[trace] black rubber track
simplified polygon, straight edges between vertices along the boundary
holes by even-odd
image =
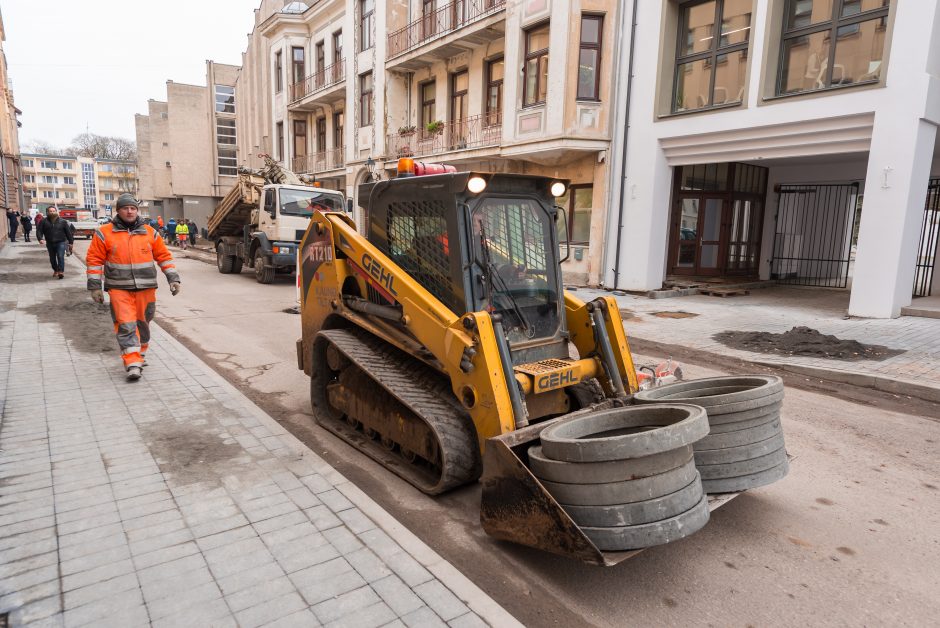
[[[477,437],[470,417],[459,406],[446,379],[428,367],[365,331],[336,329],[320,331],[317,337],[332,344],[357,367],[370,377],[373,381],[425,422],[436,439],[441,453],[441,474],[435,481],[429,481],[426,473],[420,473],[401,459],[394,464],[389,463],[390,454],[379,445],[365,438],[340,418],[327,411],[317,412],[317,422],[427,494],[438,494],[478,479],[482,466]],[[312,367],[327,369],[326,364],[316,364]],[[370,391],[356,391],[367,395]]]
[[[615,408],[559,422],[543,431],[541,435],[542,451],[547,458],[570,462],[599,462],[651,456],[689,445],[699,440],[709,432],[708,417],[702,407],[688,404],[662,403],[661,404]]]
[[[650,523],[673,517],[694,507],[702,499],[703,491],[700,479],[697,474],[695,480],[682,489],[661,497],[632,503],[604,506],[580,506],[561,504],[563,508],[579,526],[602,527],[614,527],[636,525]]]
[[[562,483],[583,484],[595,484],[626,481],[656,475],[687,464],[693,457],[692,445],[659,454],[626,460],[581,463],[552,460],[544,455],[540,446],[530,447],[528,451],[529,462],[533,473],[539,479]]]

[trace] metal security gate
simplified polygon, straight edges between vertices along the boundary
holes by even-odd
[[[940,235],[940,178],[929,180],[925,206],[924,220],[920,237],[916,262],[913,296],[918,297],[931,296],[931,286],[933,282],[936,257]]]
[[[824,287],[847,288],[852,261],[859,183],[846,184],[780,185],[775,187],[778,197],[773,253],[771,264],[771,278],[780,283]]]

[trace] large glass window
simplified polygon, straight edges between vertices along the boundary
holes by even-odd
[[[889,0],[787,0],[780,58],[780,70],[777,93],[781,95],[876,82],[881,78]]]
[[[285,137],[284,132],[284,123],[279,121],[276,125],[277,156],[278,161],[283,162],[284,160],[284,141]]]
[[[302,83],[305,77],[305,51],[303,47],[292,47],[292,83],[297,84]]]
[[[283,88],[283,67],[282,52],[278,50],[275,54],[275,69],[274,73],[275,75],[274,79],[275,83],[275,93],[280,93]]]
[[[302,157],[307,155],[307,144],[306,140],[307,136],[307,124],[305,120],[293,120],[293,135],[294,157]]]
[[[360,10],[360,52],[373,47],[374,43],[374,14],[375,0],[360,0],[359,4]]]
[[[280,213],[284,215],[311,217],[314,211],[318,210],[325,211],[344,211],[343,197],[331,192],[312,192],[308,190],[299,190],[288,188],[280,188]]]
[[[220,144],[225,144],[234,145],[236,142],[236,137],[235,120],[218,118],[216,121],[217,127],[217,142]]]
[[[327,122],[325,117],[316,119],[316,137],[317,145],[316,149],[319,153],[327,150],[326,141],[326,136]]]
[[[486,100],[485,105],[485,125],[490,126],[501,124],[502,93],[505,67],[504,60],[501,56],[500,58],[491,60],[487,64]]]
[[[237,158],[235,146],[218,146],[218,170],[220,175],[233,176],[237,175]]]
[[[216,112],[222,113],[235,114],[235,102],[234,87],[222,85],[215,85],[215,108]]]
[[[601,57],[601,45],[603,26],[603,17],[598,15],[582,15],[581,25],[577,96],[577,100],[599,100],[600,71]]]
[[[566,210],[568,217],[568,223],[567,228],[570,235],[570,242],[576,244],[588,244],[590,240],[591,215],[593,207],[593,184],[576,185],[571,185],[564,196],[558,198],[557,204]]]
[[[236,135],[235,120],[229,119],[217,118],[216,122],[217,128],[218,162],[218,175],[233,176],[237,174],[237,170],[236,151],[235,147],[236,141]]]
[[[549,24],[548,23],[533,28],[525,32],[525,60],[523,70],[523,107],[545,103],[547,95],[548,54],[549,40]]]
[[[421,130],[426,130],[428,125],[436,120],[436,82],[434,80],[421,84],[419,87],[421,98]]]
[[[334,113],[333,118],[334,148],[342,148],[344,145],[344,112],[340,111]]]
[[[360,127],[364,127],[372,125],[373,121],[373,74],[369,72],[359,76],[360,100]]]
[[[751,20],[752,0],[696,0],[680,5],[678,38],[672,112],[680,112],[742,102],[746,86],[745,80]]]
[[[333,33],[333,58],[332,62],[335,64],[341,61],[343,57],[343,52],[342,29]]]

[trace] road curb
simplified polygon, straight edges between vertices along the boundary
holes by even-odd
[[[228,392],[236,399],[267,428],[288,442],[292,454],[313,460],[314,464],[322,470],[321,474],[404,550],[431,573],[456,596],[490,626],[523,627],[521,623],[450,563],[417,537],[365,493],[293,435],[237,388],[156,323],[150,325],[161,333],[160,342],[170,344],[174,351],[188,354],[195,360],[204,364],[216,384]]]

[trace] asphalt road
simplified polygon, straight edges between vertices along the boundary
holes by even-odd
[[[158,322],[214,367],[528,626],[721,625],[930,625],[940,613],[940,535],[937,530],[940,519],[940,422],[905,412],[904,401],[892,404],[896,411],[843,399],[804,390],[790,386],[784,406],[783,423],[789,452],[795,456],[789,477],[771,486],[749,491],[713,513],[708,525],[690,538],[645,552],[611,569],[591,566],[490,539],[478,525],[479,486],[469,486],[439,498],[427,498],[314,424],[308,398],[308,380],[296,366],[295,342],[300,333],[299,315],[284,312],[296,304],[293,278],[279,278],[274,285],[258,285],[247,268],[238,276],[218,274],[214,265],[193,259],[179,260],[184,290],[173,299],[164,285],[158,294]],[[713,370],[685,364],[687,378],[716,374]],[[85,243],[79,243],[75,251],[84,256]]]

